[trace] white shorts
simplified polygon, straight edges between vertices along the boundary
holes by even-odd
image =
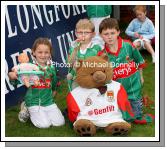
[[[146,41],[150,43],[151,43],[151,40],[144,38],[142,39],[137,39],[133,41],[134,45],[136,42],[140,42],[140,48],[139,49],[143,48],[146,49],[144,45],[144,41]]]
[[[65,124],[65,121],[63,116],[61,112],[57,106],[56,104],[52,104],[52,105],[44,107],[42,106],[36,106],[28,107],[28,109],[30,116],[31,121],[36,127],[41,128],[47,128],[51,126],[60,126]]]

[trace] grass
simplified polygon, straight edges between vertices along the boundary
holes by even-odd
[[[17,117],[19,110],[19,105],[17,105],[6,109],[5,118],[6,122],[5,123],[5,133],[6,137],[75,137],[77,136],[71,128],[67,122],[64,126],[58,127],[51,127],[47,129],[41,129],[37,128],[28,120],[29,121],[25,123],[21,123],[18,119]],[[144,81],[145,80],[142,91],[144,95],[147,94],[153,101],[155,98],[155,74],[154,76],[155,69],[155,65],[151,63],[151,56],[145,51],[141,51],[142,54],[147,63],[147,67],[143,70]],[[140,125],[132,124],[132,128],[130,133],[129,133],[128,137],[154,137],[155,133],[155,126],[154,122],[146,125]],[[61,86],[58,90],[58,94],[56,96],[56,102],[58,106],[62,111],[65,109],[66,105],[66,101],[65,101],[68,90],[67,84],[65,80],[60,81],[62,82]],[[98,130],[96,135],[94,136],[97,137],[110,137],[102,130]],[[144,108],[144,112],[146,113],[150,113],[154,114],[154,110],[152,109]]]

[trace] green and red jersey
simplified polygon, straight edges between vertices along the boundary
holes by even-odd
[[[130,100],[138,100],[142,98],[141,93],[141,88],[142,86],[140,78],[140,74],[139,69],[143,68],[145,66],[145,62],[143,58],[138,50],[134,48],[133,44],[130,41],[122,39],[121,37],[118,37],[118,49],[116,53],[111,52],[108,46],[106,44],[104,49],[97,54],[100,55],[105,52],[108,56],[109,60],[111,63],[113,67],[113,80],[115,80],[121,83],[124,87],[127,92],[129,101]]]
[[[25,102],[27,107],[40,105],[42,106],[46,106],[50,105],[54,103],[54,101],[52,93],[56,90],[56,86],[57,80],[55,67],[52,65],[47,65],[47,66],[43,68],[44,67],[37,65],[39,66],[39,70],[44,72],[44,76],[41,76],[39,82],[40,82],[38,86],[33,86],[33,85],[29,87],[24,98]],[[17,80],[15,81],[11,81],[12,84],[15,85],[19,83]]]
[[[99,51],[101,51],[101,47],[99,45],[95,44],[94,44],[91,42],[85,50],[78,50],[76,57],[76,59],[83,59],[83,60],[87,58],[92,56],[96,56]],[[71,55],[74,50],[75,47],[73,47],[71,46],[69,50],[69,54]],[[81,52],[84,51],[84,53]]]

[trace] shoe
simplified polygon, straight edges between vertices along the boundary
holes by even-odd
[[[18,117],[19,121],[24,123],[28,120],[30,116],[27,108],[24,101],[23,103],[22,101],[21,106],[21,110],[18,115]]]
[[[151,123],[155,121],[155,116],[151,114],[145,114],[144,116],[139,119],[135,119],[133,122],[133,123],[138,124],[146,124]]]

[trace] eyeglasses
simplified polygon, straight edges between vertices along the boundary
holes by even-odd
[[[76,32],[76,35],[80,36],[85,35],[86,36],[91,34],[92,33],[94,32]]]

